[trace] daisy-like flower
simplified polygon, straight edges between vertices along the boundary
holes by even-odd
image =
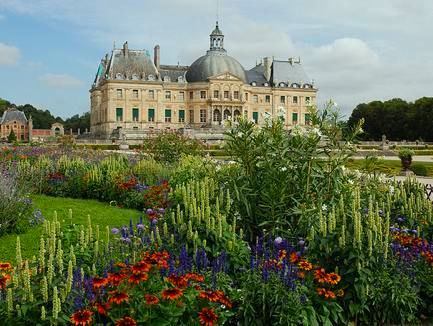
[[[148,264],[150,263],[143,261],[141,261],[132,266],[132,268],[131,268],[133,273],[138,273],[149,272],[151,268],[151,264]]]
[[[301,260],[298,264],[298,266],[299,268],[304,270],[306,271],[310,271],[313,267],[311,263],[306,260]]]
[[[134,273],[128,278],[128,282],[132,284],[140,284],[140,283],[148,280],[148,274],[146,273]]]
[[[98,289],[106,285],[107,285],[108,281],[106,278],[102,278],[96,277],[92,279],[94,289]]]
[[[187,273],[185,276],[187,279],[192,280],[196,282],[203,282],[205,278],[203,277],[205,276],[195,273]]]
[[[339,283],[341,279],[341,276],[335,273],[330,273],[325,276],[326,280],[326,282],[332,285],[335,285]]]
[[[326,294],[327,290],[324,288],[316,288],[316,291],[318,295],[323,296]]]
[[[145,297],[146,304],[151,305],[155,305],[159,303],[159,299],[154,295],[149,294],[145,294],[144,299]]]
[[[91,325],[92,321],[92,313],[91,311],[86,309],[82,309],[75,312],[74,312],[70,318],[71,323],[74,325],[78,326],[82,326]]]
[[[114,303],[119,305],[124,302],[128,302],[129,298],[128,294],[121,292],[115,291],[111,291],[110,294],[109,303]]]
[[[103,316],[106,316],[108,311],[110,307],[110,304],[108,303],[96,303],[95,306],[98,313]]]
[[[336,297],[335,293],[333,291],[327,290],[324,296],[325,296],[326,299],[335,299]]]
[[[205,307],[198,313],[199,317],[200,324],[206,326],[214,326],[216,323],[218,319],[218,316],[217,316],[212,308],[207,308]]]
[[[8,262],[0,262],[0,272],[1,270],[8,271],[12,269],[12,265]]]
[[[327,275],[325,269],[321,268],[314,271],[314,277],[316,281],[320,283],[324,283],[327,282]]]
[[[7,285],[7,283],[10,279],[10,275],[8,274],[0,274],[0,289],[5,289]]]
[[[290,262],[293,263],[297,263],[300,259],[299,255],[295,252],[292,252],[290,255]]]
[[[125,274],[119,273],[109,273],[108,276],[108,283],[109,283],[114,286],[118,286],[120,283],[126,276]]]
[[[118,326],[136,326],[137,324],[137,322],[132,318],[127,316],[123,318],[116,321],[115,325]]]
[[[166,279],[173,285],[173,286],[181,288],[186,288],[188,285],[188,278],[185,276],[177,276],[173,274]]]
[[[183,295],[183,291],[177,288],[171,288],[163,290],[161,294],[163,299],[168,300],[175,300],[179,298]]]

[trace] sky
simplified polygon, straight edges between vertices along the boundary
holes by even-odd
[[[29,103],[41,109],[48,109],[54,114],[64,118],[89,111],[89,91],[100,61],[106,53],[128,41],[129,49],[148,49],[152,54],[155,44],[161,45],[161,64],[189,65],[208,50],[208,39],[219,11],[220,28],[225,35],[225,47],[230,55],[236,58],[248,70],[267,55],[280,59],[300,57],[305,70],[318,89],[318,105],[323,106],[330,98],[337,103],[344,117],[348,118],[355,105],[363,102],[400,98],[411,101],[423,96],[433,96],[433,0],[366,0],[362,1],[330,0],[295,1],[291,0],[221,0],[217,11],[217,0],[73,0],[0,0],[0,97],[18,104]]]

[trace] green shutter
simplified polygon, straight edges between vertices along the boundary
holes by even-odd
[[[116,121],[123,121],[123,108],[116,108]]]
[[[292,113],[292,121],[293,123],[298,121],[298,113]]]
[[[148,121],[154,121],[155,115],[155,109],[151,108],[149,108],[148,111]]]
[[[165,112],[165,117],[167,118],[171,118],[171,109],[166,109]]]
[[[133,120],[134,121],[138,121],[139,119],[139,109],[137,108],[133,108],[132,112]]]
[[[179,122],[184,122],[185,120],[185,110],[179,110]]]
[[[254,122],[257,123],[258,123],[258,119],[259,115],[258,112],[253,112],[252,114]]]

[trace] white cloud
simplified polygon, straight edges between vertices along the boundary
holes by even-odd
[[[84,84],[83,83],[82,81],[72,76],[65,74],[49,74],[51,73],[43,75],[39,78],[41,82],[47,86],[54,88],[75,88],[80,87]]]
[[[19,49],[13,46],[10,46],[6,44],[2,43],[0,43],[0,66],[3,65],[16,65],[19,61],[21,57],[21,54]]]

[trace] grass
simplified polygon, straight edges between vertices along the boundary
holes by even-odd
[[[384,173],[388,175],[400,175],[402,168],[400,160],[387,160],[379,159],[376,163],[370,162],[365,159],[359,159],[357,160],[350,160],[346,166],[349,168],[372,172],[375,171]],[[412,164],[413,171],[418,175],[433,177],[433,162],[421,162],[413,161]],[[422,174],[417,171],[423,171]]]
[[[74,224],[87,224],[88,215],[90,215],[92,220],[92,224],[99,225],[102,231],[107,226],[114,227],[118,227],[129,223],[131,217],[135,222],[138,218],[141,212],[134,210],[117,208],[95,200],[88,200],[52,197],[41,195],[33,195],[32,199],[35,207],[40,209],[45,218],[52,220],[55,211],[57,212],[58,220],[62,221],[68,219],[69,209],[72,209],[73,215],[72,219]],[[41,226],[29,229],[26,233],[20,234],[19,233],[23,257],[30,258],[38,253],[40,235],[42,230]],[[0,237],[0,261],[15,261],[16,234],[13,234]]]

